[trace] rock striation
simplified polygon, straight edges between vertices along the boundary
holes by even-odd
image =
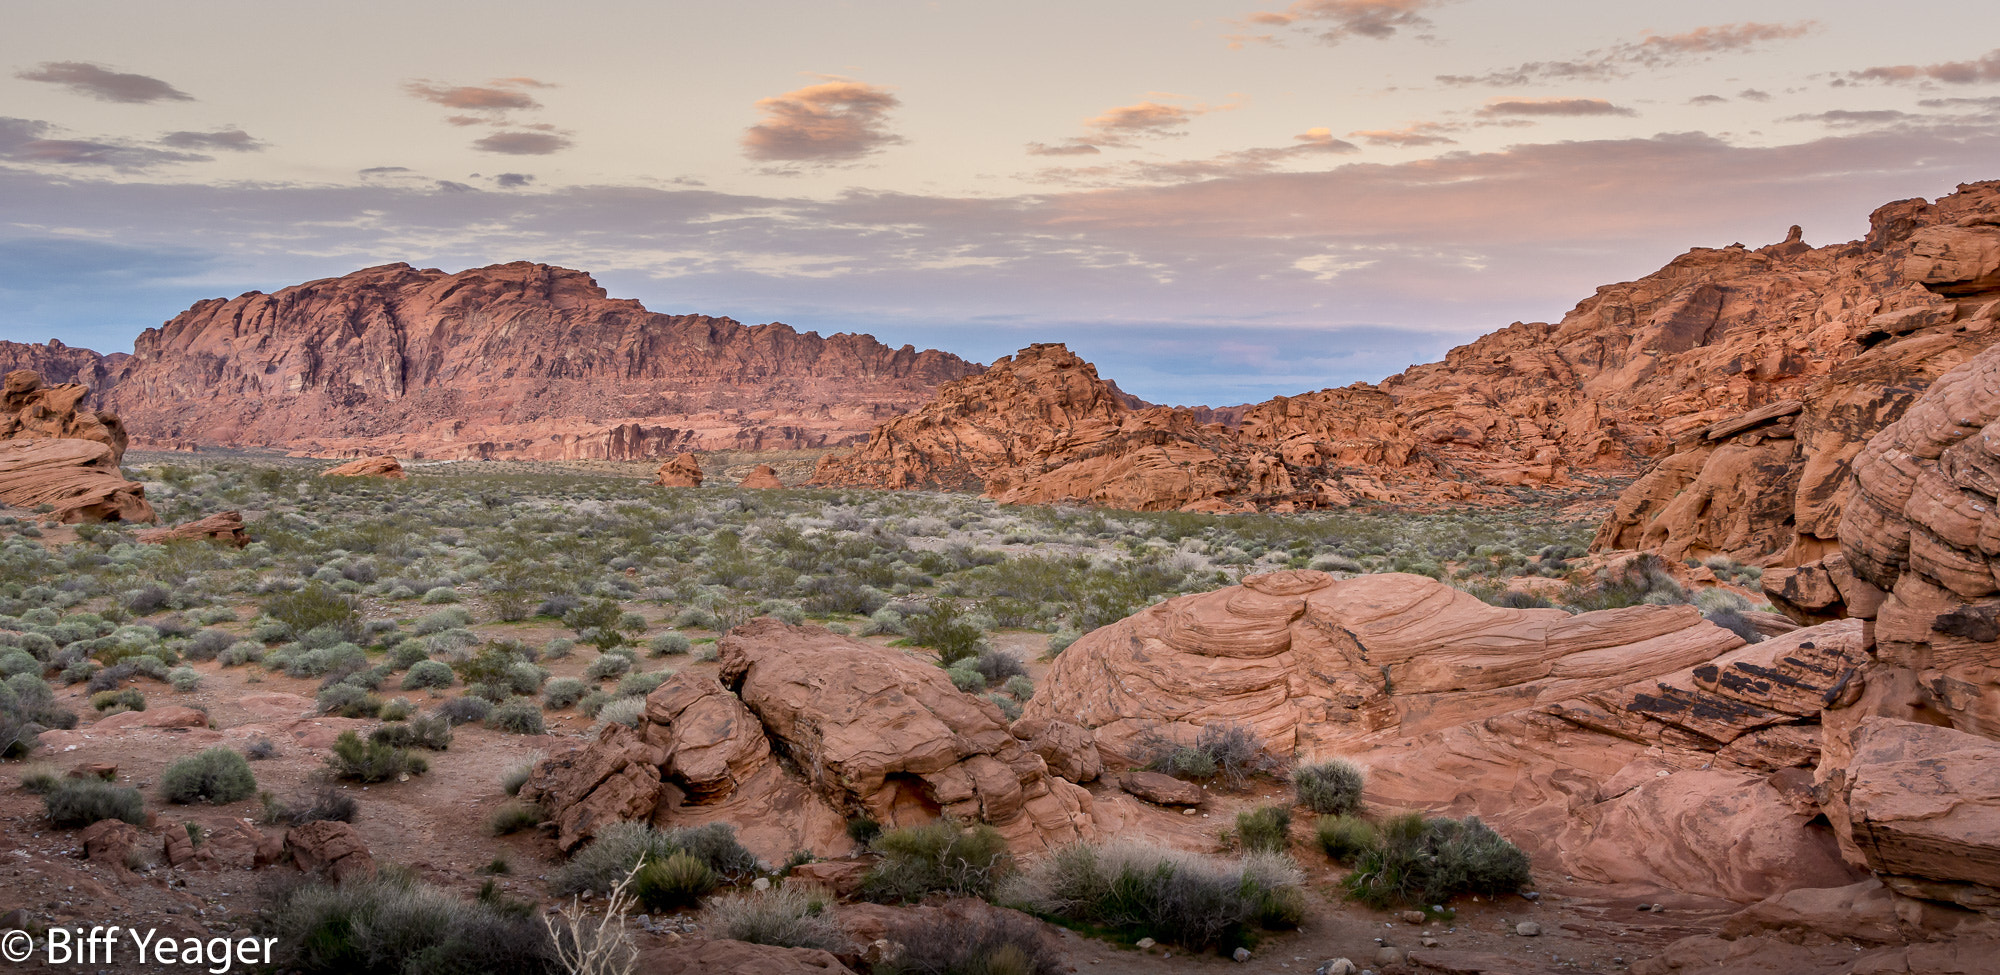
[[[636,730],[613,725],[589,745],[541,762],[520,794],[548,809],[563,849],[578,847],[609,822],[646,821],[677,825],[724,820],[736,825],[750,849],[779,859],[802,847],[828,857],[848,852],[844,821],[863,813],[888,826],[917,824],[947,814],[996,826],[1018,850],[1042,850],[1094,835],[1089,792],[1055,775],[1032,744],[1017,738],[993,703],[958,691],[934,662],[824,631],[760,618],[733,629],[721,642],[722,681],[681,672],[648,695],[644,720]],[[1096,757],[1064,753],[1065,764],[1079,768]]]
[[[397,263],[263,293],[204,301],[138,338],[131,358],[106,364],[102,399],[143,433],[142,443],[277,447],[325,457],[392,453],[415,458],[643,459],[695,449],[779,449],[821,447],[859,440],[872,425],[926,400],[939,383],[976,373],[979,367],[942,352],[889,348],[865,335],[800,333],[782,324],[746,326],[725,318],[655,314],[636,301],[613,299],[585,272],[518,261],[451,274]]]
[[[151,522],[156,517],[145,497],[143,485],[125,479],[119,466],[128,438],[117,415],[78,408],[90,389],[79,384],[44,385],[40,374],[25,369],[8,373],[0,390],[0,503],[21,509],[52,505],[54,517],[63,522],[98,521]]]

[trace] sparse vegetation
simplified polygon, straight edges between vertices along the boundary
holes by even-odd
[[[246,757],[226,747],[214,747],[172,763],[161,775],[159,786],[161,797],[172,803],[185,804],[200,802],[222,805],[249,798],[257,793],[256,781]]]
[[[599,830],[595,839],[554,874],[551,885],[558,894],[594,893],[607,894],[641,862],[662,860],[682,852],[704,863],[726,883],[750,876],[757,868],[757,859],[736,840],[733,827],[722,823],[661,831],[640,823],[616,823]]]
[[[306,975],[348,975],[361,972],[398,973],[465,972],[556,973],[555,947],[546,928],[528,911],[496,899],[466,900],[455,894],[414,880],[408,872],[391,870],[375,878],[338,884],[306,883],[281,890],[261,911],[260,926],[265,935],[276,938],[281,969]]]
[[[1472,816],[1461,821],[1447,818],[1426,819],[1414,813],[1392,819],[1381,825],[1376,843],[1353,857],[1353,869],[1344,882],[1351,897],[1374,906],[1441,904],[1460,894],[1494,895],[1519,891],[1531,882],[1527,855]]]
[[[894,957],[874,969],[875,975],[1056,975],[1069,970],[1058,949],[1035,923],[1016,914],[983,912],[964,919],[936,915],[911,917],[889,927],[888,939],[903,947]]]
[[[137,789],[118,785],[96,778],[63,778],[55,782],[42,796],[47,817],[58,828],[81,828],[103,819],[117,819],[137,825],[144,825],[146,820],[143,798]]]
[[[638,904],[652,912],[671,912],[695,907],[720,884],[720,878],[706,862],[685,852],[675,852],[664,859],[646,861],[633,876],[632,893]]]
[[[1354,813],[1361,808],[1365,777],[1359,768],[1350,763],[1338,759],[1297,767],[1291,774],[1297,801],[1315,813],[1326,815]]]
[[[998,831],[984,824],[965,825],[947,817],[925,825],[888,830],[879,834],[870,845],[883,859],[862,880],[860,895],[869,900],[887,903],[914,903],[935,892],[986,898],[1013,862]]]
[[[1010,884],[1001,900],[1055,921],[1110,929],[1130,938],[1147,937],[1197,950],[1231,948],[1259,929],[1280,930],[1295,927],[1303,920],[1305,905],[1301,874],[1287,857],[1253,853],[1236,860],[1221,860],[1133,844],[1072,844],[1035,863]]]
[[[421,775],[428,771],[428,762],[421,756],[407,749],[372,740],[363,740],[354,731],[345,731],[337,737],[327,762],[328,769],[338,778],[365,783],[376,783],[400,779],[405,776]]]
[[[726,938],[760,944],[797,948],[812,948],[831,951],[842,949],[846,942],[845,932],[827,909],[831,905],[826,897],[794,886],[784,885],[760,891],[752,891],[718,897],[710,904],[706,917],[709,926]]]
[[[1197,781],[1219,781],[1232,788],[1241,788],[1253,774],[1275,770],[1278,765],[1249,728],[1233,724],[1216,724],[1202,727],[1192,744],[1178,744],[1166,739],[1158,739],[1152,746],[1148,767],[1181,778]]]

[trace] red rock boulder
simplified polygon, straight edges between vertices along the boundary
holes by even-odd
[[[322,471],[321,477],[377,477],[396,480],[406,479],[407,475],[395,457],[386,455],[360,458]]]
[[[767,464],[759,464],[740,481],[738,487],[746,489],[781,489],[785,486],[777,478],[775,469]]]
[[[694,453],[683,452],[664,462],[660,466],[653,484],[668,487],[700,487],[705,476]]]

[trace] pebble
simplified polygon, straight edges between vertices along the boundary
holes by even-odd
[[[1404,955],[1400,948],[1393,947],[1384,947],[1378,950],[1374,961],[1377,966],[1388,967],[1403,964]]]
[[[1438,947],[1439,943],[1437,939],[1429,937],[1420,938],[1420,947],[1433,948]]]
[[[1422,924],[1426,918],[1425,914],[1421,911],[1414,910],[1402,911],[1398,916],[1400,920],[1410,924]]]
[[[1343,957],[1329,960],[1317,967],[1314,971],[1314,975],[1356,975],[1358,970],[1356,965],[1349,959]]]
[[[1237,947],[1232,954],[1233,961],[1237,963],[1247,963],[1251,958],[1252,954],[1246,947]]]
[[[1158,943],[1153,939],[1149,937],[1140,939],[1134,944],[1137,949],[1142,951],[1149,950],[1154,947]]]
[[[771,881],[765,877],[757,877],[752,884],[752,889],[759,891],[765,891],[770,889],[771,885]]]
[[[1515,933],[1524,937],[1532,937],[1539,936],[1542,932],[1541,927],[1537,922],[1531,921],[1523,921],[1515,926]]]

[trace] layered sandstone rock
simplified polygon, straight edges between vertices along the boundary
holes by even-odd
[[[735,825],[747,847],[776,860],[799,848],[834,857],[849,850],[843,826],[850,816],[865,814],[888,826],[916,824],[946,814],[994,825],[1020,850],[1045,849],[1094,834],[1089,793],[1054,775],[1029,743],[1016,739],[993,704],[958,691],[936,664],[890,649],[835,636],[822,629],[757,620],[734,629],[722,643],[723,683],[683,671],[650,694],[640,728],[609,727],[593,744],[541,762],[520,793],[549,811],[563,849],[575,848],[613,821],[651,821],[675,826],[720,821]],[[780,743],[790,764],[778,762],[772,743]],[[1082,766],[1081,755],[1064,753],[1067,765]]]
[[[1279,758],[1301,762],[1339,755],[1367,767],[1371,802],[1484,817],[1535,855],[1538,868],[1638,890],[1674,889],[1750,902],[1796,886],[1837,886],[1857,880],[1828,829],[1810,825],[1820,812],[1811,789],[1823,707],[1860,691],[1852,672],[1866,661],[1864,626],[1855,620],[1797,629],[1749,646],[1687,607],[1642,606],[1582,614],[1494,607],[1427,577],[1391,574],[1340,580],[1318,572],[1287,571],[1247,578],[1242,586],[1173,599],[1086,635],[1062,653],[1028,705],[1023,720],[1063,720],[1092,729],[1108,760],[1138,765],[1163,743],[1189,740],[1203,727],[1232,724],[1249,729]]]
[[[738,485],[739,488],[750,489],[781,489],[785,486],[777,478],[775,469],[767,464],[758,464],[753,470],[742,478]]]
[[[79,384],[44,385],[40,374],[23,369],[8,373],[0,393],[0,503],[25,509],[49,504],[59,522],[116,521],[148,522],[156,519],[140,484],[125,479],[119,466],[128,438],[117,415],[78,408],[90,389]]]
[[[1868,238],[1839,252],[1825,268],[1834,275],[1813,287],[1829,301],[1839,300],[1839,312],[1796,340],[1821,347],[1819,366],[1786,380],[1797,399],[1773,402],[1681,437],[1655,465],[1626,491],[1593,545],[1597,550],[1648,548],[1674,559],[1719,555],[1770,565],[1794,566],[1831,555],[1849,490],[1849,468],[1865,442],[1898,418],[1941,376],[2000,339],[2000,183],[1971,185],[1933,205],[1908,200],[1876,211]]]
[[[32,371],[51,384],[76,384],[98,391],[108,388],[112,378],[129,355],[125,353],[102,355],[90,349],[69,346],[58,340],[53,339],[41,344],[0,340],[0,374],[21,370]]]
[[[247,546],[250,541],[240,511],[225,511],[196,520],[169,527],[143,530],[135,534],[135,540],[144,543],[159,544],[187,540],[208,540],[239,548]]]
[[[104,398],[152,442],[276,446],[320,456],[389,453],[418,458],[641,459],[696,449],[781,449],[829,446],[857,440],[877,423],[925,401],[939,383],[978,372],[978,366],[941,352],[889,348],[864,335],[799,333],[782,324],[745,326],[725,318],[651,313],[634,300],[613,300],[586,273],[518,261],[450,274],[396,263],[261,294],[204,301],[136,340],[133,356],[110,369]]]
[[[376,477],[393,480],[405,480],[408,475],[394,456],[381,455],[361,458],[321,471],[321,477]]]
[[[660,466],[652,484],[669,487],[700,487],[705,478],[695,454],[683,452],[664,462]]]
[[[1891,890],[2000,915],[2000,741],[1921,723],[1873,717],[1864,720],[1851,734],[1853,750],[1840,785],[1854,844],[1869,865]]]

